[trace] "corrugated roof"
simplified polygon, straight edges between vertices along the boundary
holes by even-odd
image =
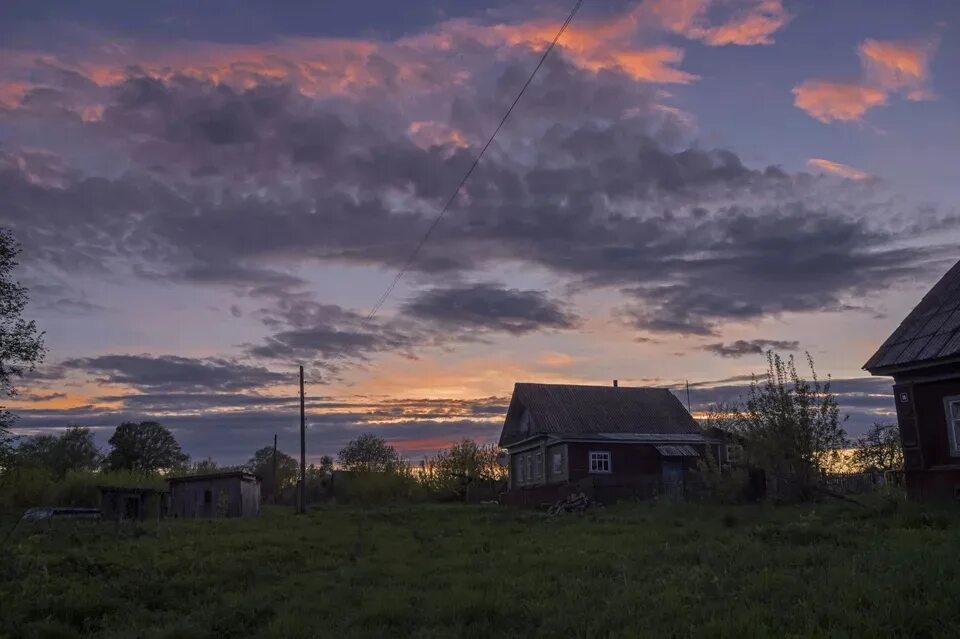
[[[667,457],[698,457],[699,455],[693,447],[686,445],[657,445],[656,448],[661,455]]]
[[[960,356],[960,262],[956,263],[935,285],[866,363],[863,368],[875,374],[881,374],[885,371],[900,368],[908,368],[914,365],[933,363],[939,360]]]
[[[634,433],[661,434],[700,434],[697,424],[677,398],[668,389],[554,384],[516,383],[499,444],[504,445],[540,434],[559,434],[566,435]],[[525,419],[528,424],[525,430],[522,426]]]

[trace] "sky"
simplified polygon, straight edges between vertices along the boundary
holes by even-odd
[[[765,350],[814,360],[818,377],[832,379],[852,436],[892,416],[891,379],[869,377],[860,367],[930,287],[958,259],[960,152],[960,5],[951,1],[587,0],[421,251],[409,259],[572,9],[573,2],[426,1],[218,2],[89,0],[5,3],[0,13],[0,225],[11,228],[23,247],[17,278],[31,290],[27,314],[46,332],[47,356],[10,404],[19,434],[49,433],[73,424],[92,427],[102,445],[121,421],[153,419],[169,426],[190,456],[238,464],[278,435],[281,448],[293,453],[298,445],[297,366],[307,369],[308,458],[334,454],[359,433],[376,432],[414,461],[462,438],[495,442],[515,381],[671,387],[697,414],[713,402],[744,397],[751,374],[765,370]],[[401,270],[404,274],[383,304],[377,303]]]

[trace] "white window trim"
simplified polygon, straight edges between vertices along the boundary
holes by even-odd
[[[588,465],[589,473],[594,474],[609,474],[613,473],[612,455],[609,450],[590,450],[588,454]],[[606,455],[607,469],[605,470],[594,470],[594,456]]]
[[[555,476],[559,476],[563,474],[563,454],[561,450],[553,450],[551,453],[551,474]]]
[[[950,454],[954,457],[960,457],[960,444],[957,440],[956,425],[960,423],[960,419],[953,418],[951,408],[951,404],[960,404],[960,395],[948,396],[943,398],[945,417],[948,429],[948,437],[950,445]]]

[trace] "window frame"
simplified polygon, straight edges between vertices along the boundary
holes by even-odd
[[[729,443],[725,445],[726,455],[726,462],[730,464],[738,464],[742,462],[743,458],[743,448],[742,444],[736,443]],[[731,451],[736,451],[736,455],[731,455]]]
[[[535,481],[542,479],[543,475],[543,457],[542,452],[538,450],[534,453],[533,457],[534,461],[533,462],[534,466],[533,471],[533,477]]]
[[[516,456],[517,484],[522,486],[525,482],[524,465],[524,456],[521,454]]]
[[[588,468],[590,474],[612,474],[613,470],[612,457],[612,453],[608,450],[590,450],[588,454]],[[597,460],[605,459],[605,463],[606,469],[596,469],[594,463],[596,455]]]
[[[554,476],[558,476],[563,475],[563,451],[558,449],[551,451],[551,474]]]
[[[960,457],[960,441],[958,441],[958,434],[957,429],[960,428],[960,417],[954,417],[951,409],[954,404],[960,407],[960,395],[953,395],[943,397],[944,414],[948,431],[948,439],[951,457]]]

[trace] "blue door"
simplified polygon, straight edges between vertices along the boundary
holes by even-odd
[[[678,459],[661,459],[662,487],[662,493],[665,497],[674,498],[678,498],[682,497],[683,491],[683,469],[682,460]]]

